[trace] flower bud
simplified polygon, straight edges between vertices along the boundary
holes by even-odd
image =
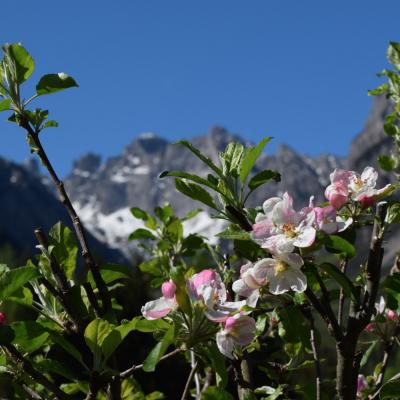
[[[336,209],[339,209],[347,202],[348,198],[348,191],[346,187],[343,183],[339,182],[335,182],[328,186],[325,191],[325,196],[333,207]]]
[[[175,283],[171,280],[164,282],[161,287],[162,295],[163,293],[164,298],[169,299],[173,299],[175,295],[176,291],[176,287]]]
[[[387,319],[391,321],[395,322],[397,321],[399,317],[397,313],[396,312],[392,310],[388,310],[386,314]]]
[[[0,312],[0,326],[4,324],[6,320],[6,314],[4,312]]]

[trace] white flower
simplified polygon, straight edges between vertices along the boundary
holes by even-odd
[[[293,208],[293,201],[290,194],[286,193],[280,198],[273,198],[266,201],[263,206],[265,215],[257,217],[256,222],[253,226],[252,237],[262,247],[268,250],[272,253],[289,253],[293,251],[295,246],[303,248],[311,246],[315,239],[316,231],[313,225],[315,218],[315,213],[308,207],[297,213]]]

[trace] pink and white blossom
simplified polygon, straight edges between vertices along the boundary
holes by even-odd
[[[187,283],[190,297],[195,301],[202,301],[205,306],[205,316],[210,320],[214,322],[224,322],[229,317],[240,311],[240,309],[246,305],[246,301],[240,301],[234,302],[228,301],[228,296],[226,288],[219,274],[214,270],[210,269],[206,269],[192,276]]]
[[[364,375],[360,374],[358,375],[357,384],[357,395],[361,395],[362,391],[367,387],[367,381]]]
[[[254,319],[246,315],[241,314],[237,314],[226,319],[223,330],[217,333],[216,340],[220,352],[230,359],[234,359],[233,352],[235,345],[241,346],[245,346],[251,343],[254,339],[256,326]]]
[[[341,208],[347,201],[352,200],[360,203],[364,207],[368,207],[374,204],[378,196],[384,195],[391,190],[392,185],[387,185],[383,188],[379,189],[375,189],[378,177],[377,171],[371,167],[366,167],[360,175],[353,171],[335,169],[330,176],[331,184],[325,189],[325,195],[331,205],[337,209]]]
[[[304,292],[307,287],[307,279],[301,269],[304,263],[300,255],[293,253],[274,254],[273,258],[268,258],[261,260],[257,263],[259,268],[264,270],[269,283],[269,291],[273,294],[281,294],[292,290],[296,292]]]
[[[264,204],[264,216],[258,216],[252,230],[252,238],[264,248],[268,250],[272,253],[288,253],[293,251],[295,247],[308,247],[312,245],[315,239],[316,232],[313,226],[315,215],[313,211],[306,208],[297,213],[293,208],[293,199],[287,192],[280,198],[274,198],[267,200]]]
[[[143,315],[146,319],[151,320],[162,318],[169,314],[176,306],[177,304],[175,296],[176,288],[175,283],[171,280],[163,283],[161,288],[163,296],[161,298],[148,302],[142,307],[141,311]]]

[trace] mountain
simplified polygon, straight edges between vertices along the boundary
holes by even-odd
[[[40,174],[38,164],[33,161],[29,161],[23,165],[19,165],[10,161],[0,158],[0,208],[1,212],[0,225],[0,243],[1,249],[11,247],[13,259],[22,262],[27,257],[33,254],[37,244],[34,234],[34,229],[41,227],[46,233],[58,220],[70,221],[63,206],[57,199],[48,184],[48,180]],[[120,254],[89,234],[88,239],[96,255],[103,259],[110,259],[115,261],[123,259]],[[9,261],[3,251],[0,255],[0,262]]]
[[[72,172],[65,178],[65,185],[82,220],[92,236],[92,241],[100,255],[114,259],[122,252],[125,258],[130,257],[135,249],[127,240],[128,234],[141,225],[140,221],[134,219],[129,210],[133,205],[151,212],[155,206],[167,201],[171,203],[177,213],[181,215],[200,205],[175,190],[172,178],[158,179],[160,172],[167,170],[183,170],[205,176],[208,172],[203,163],[185,148],[152,133],[142,133],[118,155],[103,161],[99,155],[89,153],[74,162]],[[282,182],[269,184],[257,190],[249,200],[249,205],[260,205],[266,198],[288,191],[292,194],[298,207],[308,204],[310,195],[315,195],[317,202],[323,200],[323,192],[329,181],[329,173],[336,167],[353,169],[361,172],[366,165],[377,166],[376,160],[379,154],[389,154],[391,147],[391,139],[385,135],[382,128],[384,117],[391,107],[383,96],[374,99],[372,109],[363,129],[354,139],[347,158],[326,154],[314,157],[299,154],[287,145],[280,146],[274,154],[263,153],[255,166],[254,173],[266,169],[274,169],[282,174]],[[46,230],[60,219],[68,220],[63,208],[56,198],[47,180],[41,176],[36,165],[31,162],[22,166],[0,158],[0,211],[0,243],[10,243],[22,252],[31,252],[36,243],[33,233],[34,228],[41,226]],[[207,134],[192,138],[191,143],[217,162],[219,154],[232,139],[244,143],[240,137],[219,126],[212,126]],[[210,238],[223,228],[224,221],[211,219],[207,210],[185,224],[185,232],[199,232]],[[381,176],[381,185],[393,178],[384,172]]]

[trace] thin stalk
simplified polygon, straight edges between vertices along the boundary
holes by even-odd
[[[186,382],[185,387],[183,393],[181,397],[181,400],[185,400],[186,399],[190,389],[190,386],[196,371],[198,366],[198,362],[196,360],[196,362],[192,368]]]
[[[28,135],[36,147],[36,151],[42,163],[47,170],[57,190],[60,200],[65,207],[70,217],[79,243],[81,247],[81,253],[87,269],[91,271],[102,301],[103,314],[104,313],[111,309],[111,297],[106,284],[101,275],[98,267],[89,249],[86,236],[86,232],[79,218],[73,205],[64,188],[64,183],[60,180],[51,163],[43,147],[39,138],[39,133],[32,128],[29,122],[23,114],[21,114],[22,120],[20,124],[27,132]]]

